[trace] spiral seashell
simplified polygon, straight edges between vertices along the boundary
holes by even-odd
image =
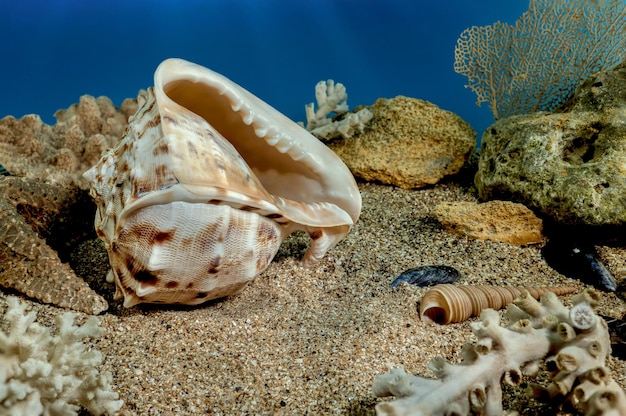
[[[125,134],[116,147],[107,151],[96,165],[85,173],[97,206],[95,226],[108,251],[111,268],[108,279],[116,284],[116,299],[124,298],[124,306],[130,307],[138,303],[174,303],[192,305],[238,293],[269,265],[283,240],[294,231],[304,231],[311,237],[311,243],[303,259],[303,266],[313,265],[346,235],[359,216],[362,201],[355,180],[341,159],[307,131],[243,88],[214,71],[180,59],[167,59],[155,70],[155,86],[147,90],[145,101],[130,119]]]
[[[473,316],[478,316],[483,309],[491,308],[497,310],[509,304],[526,290],[533,298],[538,299],[546,292],[552,292],[559,296],[576,292],[576,287],[525,287],[503,286],[459,286],[448,284],[440,284],[432,288],[423,296],[420,306],[420,316],[423,321],[444,324],[463,321]]]

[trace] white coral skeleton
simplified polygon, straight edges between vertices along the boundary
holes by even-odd
[[[82,406],[94,415],[118,413],[123,403],[111,388],[112,375],[108,372],[100,374],[97,368],[102,362],[102,354],[97,350],[88,348],[83,342],[83,338],[93,338],[101,336],[104,330],[100,327],[98,319],[91,315],[83,325],[78,326],[73,323],[75,314],[68,312],[55,316],[59,334],[52,336],[49,328],[42,326],[35,322],[37,314],[33,311],[26,313],[26,304],[19,302],[16,297],[7,297],[8,310],[3,318],[9,323],[10,329],[7,334],[0,329],[0,414],[23,415],[77,415]]]
[[[589,289],[573,298],[573,308],[567,309],[552,292],[544,293],[540,303],[525,293],[507,308],[506,316],[511,324],[500,326],[500,314],[491,308],[481,312],[480,321],[472,324],[472,329],[478,340],[475,344],[466,343],[461,353],[463,361],[455,365],[447,363],[443,357],[435,357],[428,366],[436,375],[436,379],[408,375],[401,367],[375,378],[373,393],[378,397],[395,396],[397,400],[378,403],[376,409],[377,415],[426,415],[430,416],[475,414],[501,416],[503,412],[501,380],[512,386],[520,385],[524,376],[537,376],[543,359],[553,379],[547,387],[533,385],[528,391],[533,397],[556,403],[566,403],[584,415],[626,415],[626,394],[612,378],[606,362],[610,354],[610,340],[606,322],[595,314],[592,308],[599,296],[598,292]]]
[[[363,108],[356,112],[349,113],[347,101],[348,96],[344,85],[340,83],[335,84],[333,80],[330,79],[326,81],[321,81],[316,84],[315,92],[318,109],[315,111],[315,104],[311,103],[305,106],[306,117],[307,121],[306,128],[312,134],[321,140],[328,140],[340,137],[349,138],[358,132],[362,132],[368,122],[372,119],[373,115],[369,109]],[[334,114],[339,117],[331,118],[327,116]]]

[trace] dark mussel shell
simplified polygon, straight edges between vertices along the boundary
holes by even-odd
[[[613,292],[617,290],[617,283],[613,275],[600,260],[596,248],[591,244],[573,240],[567,240],[563,238],[551,238],[542,250],[542,254],[548,265],[558,272],[570,278],[578,279],[599,289],[604,291]]]
[[[460,278],[460,272],[456,269],[452,267],[443,265],[427,265],[406,270],[401,274],[391,283],[391,287],[395,288],[401,283],[413,284],[422,287],[455,282]]]

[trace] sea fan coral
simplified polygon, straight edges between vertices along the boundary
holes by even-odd
[[[100,374],[96,367],[102,363],[102,354],[94,349],[88,349],[81,340],[87,337],[99,337],[104,331],[99,325],[98,319],[92,316],[81,326],[74,325],[75,314],[70,311],[56,316],[58,334],[53,336],[49,328],[42,326],[35,322],[36,315],[33,311],[26,313],[26,305],[14,297],[7,297],[8,310],[3,318],[9,323],[10,329],[7,334],[0,329],[0,414],[23,415],[77,415],[82,406],[94,415],[117,413],[124,402],[111,389],[112,376],[109,372]]]
[[[467,77],[471,89],[477,94],[477,104],[488,102],[495,119],[542,110],[550,111],[563,102],[573,93],[578,83],[600,69],[612,69],[626,57],[626,6],[620,0],[530,0],[529,8],[512,26],[499,21],[489,26],[467,28],[459,37],[455,51],[455,71]]]
[[[378,403],[376,407],[377,415],[455,415],[476,414],[490,416],[503,414],[501,380],[512,386],[520,385],[524,375],[533,376],[538,374],[543,359],[551,372],[552,382],[547,387],[533,386],[529,391],[535,398],[548,400],[552,403],[566,403],[585,415],[626,415],[626,394],[612,378],[605,364],[610,352],[610,340],[606,322],[594,313],[592,306],[598,302],[599,292],[589,289],[574,298],[572,309],[566,308],[552,292],[545,293],[539,303],[526,292],[507,308],[507,317],[510,323],[507,327],[500,326],[500,314],[491,308],[481,312],[480,321],[472,324],[473,333],[479,340],[474,344],[466,344],[461,353],[463,360],[460,364],[448,364],[443,357],[435,357],[428,365],[438,378],[432,379],[407,375],[402,368],[392,369],[390,373],[378,376],[374,381],[373,392],[377,397],[396,396],[396,401]]]

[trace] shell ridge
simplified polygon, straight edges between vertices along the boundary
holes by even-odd
[[[167,144],[169,152],[169,162],[174,175],[179,182],[190,188],[194,185],[198,191],[201,187],[214,188],[234,189],[243,194],[254,194],[250,197],[258,198],[271,199],[271,195],[266,190],[257,176],[241,156],[237,152],[233,145],[216,131],[205,127],[209,126],[202,118],[193,115],[199,119],[188,123],[187,129],[195,131],[200,140],[196,140],[192,147],[187,139],[187,134],[181,121],[178,127],[163,128],[167,133]]]
[[[352,218],[349,214],[334,203],[326,202],[309,203],[290,200],[284,198],[273,196],[278,208],[283,211],[286,217],[299,224],[310,226],[330,227],[345,225],[353,226],[354,222]]]
[[[157,193],[150,193],[138,198],[131,203],[127,204],[118,221],[118,228],[123,228],[125,219],[138,210],[153,205],[161,205],[177,201],[183,201],[191,203],[205,204],[228,205],[237,208],[248,207],[253,209],[243,209],[253,211],[265,216],[282,213],[280,208],[268,201],[241,194],[217,187],[202,187],[202,193],[198,192],[193,192],[194,187],[178,184],[162,190]]]
[[[420,316],[423,321],[445,324],[464,321],[472,316],[477,316],[485,309],[489,308],[497,310],[511,303],[524,292],[528,292],[533,298],[538,299],[546,292],[551,292],[557,295],[563,295],[575,292],[576,288],[572,286],[550,287],[527,287],[479,285],[473,286],[458,286],[450,284],[441,284],[434,286],[425,293],[420,303]]]

